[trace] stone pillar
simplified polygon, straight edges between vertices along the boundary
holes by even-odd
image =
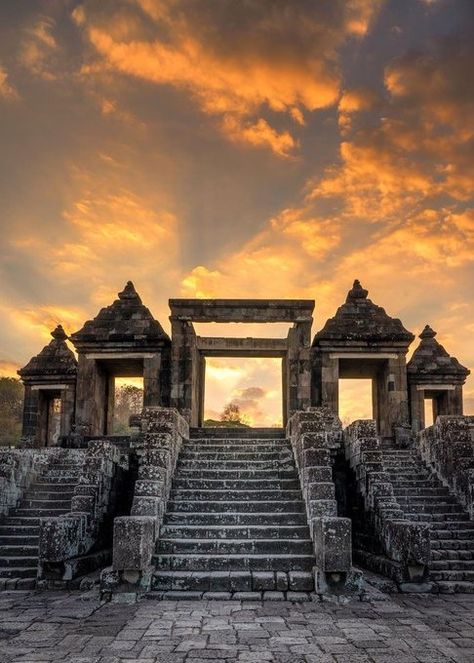
[[[339,359],[330,357],[329,353],[323,353],[322,356],[321,381],[321,399],[322,405],[330,408],[334,413],[338,414],[339,402]]]
[[[60,436],[70,435],[75,416],[75,384],[68,384],[61,391],[61,415]]]
[[[22,434],[24,437],[33,438],[37,438],[37,430],[39,411],[39,390],[33,390],[30,385],[25,385],[24,396]]]
[[[400,353],[396,359],[388,359],[387,364],[387,379],[386,383],[387,387],[388,425],[390,429],[389,436],[393,435],[394,426],[407,426],[409,422],[408,389],[407,381],[406,358],[404,354]]]
[[[76,399],[76,423],[80,426],[86,426],[87,434],[92,435],[104,435],[106,426],[105,413],[106,415],[106,377],[100,369],[96,360],[88,358],[85,354],[79,354]]]
[[[144,390],[143,399],[143,403],[144,407],[149,406],[158,406],[162,405],[161,387],[160,382],[161,358],[161,354],[158,353],[152,357],[145,357],[143,361],[143,386]]]
[[[412,431],[417,432],[425,428],[425,392],[421,389],[417,389],[417,385],[411,385],[410,390],[410,403],[411,421]]]
[[[193,400],[196,394],[197,369],[196,364],[197,357],[196,336],[191,322],[187,320],[178,320],[171,318],[172,326],[172,353],[171,376],[171,407],[176,408],[181,415],[192,425],[197,425],[198,409],[197,405]]]
[[[114,422],[115,400],[115,377],[112,375],[107,375],[106,380],[106,396],[105,401],[106,413],[105,434],[110,435],[114,434]]]
[[[446,407],[447,411],[442,413],[449,415],[463,415],[463,386],[457,383],[452,390],[448,390],[446,394]]]

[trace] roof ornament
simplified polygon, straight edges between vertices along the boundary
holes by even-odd
[[[348,293],[347,297],[347,301],[361,299],[366,299],[368,295],[368,290],[364,289],[361,285],[360,280],[356,279],[353,284],[352,289]]]
[[[423,330],[419,336],[420,339],[429,339],[434,338],[437,334],[437,332],[432,329],[429,325],[426,325]]]
[[[128,281],[123,290],[124,291],[118,292],[118,296],[120,300],[128,300],[139,299],[139,296],[136,290],[132,281]]]
[[[57,326],[51,333],[52,338],[58,341],[63,341],[67,340],[68,337],[64,329],[61,324],[58,324]]]

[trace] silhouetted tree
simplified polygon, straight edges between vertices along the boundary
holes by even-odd
[[[114,425],[114,433],[119,434],[127,434],[129,431],[129,419],[131,415],[140,413],[143,407],[143,389],[132,385],[121,385],[115,389]]]

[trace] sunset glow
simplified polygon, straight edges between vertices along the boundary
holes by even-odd
[[[474,82],[474,16],[472,0],[334,0],[330,1],[295,0],[38,0],[0,3],[0,186],[2,238],[0,252],[0,375],[12,375],[47,343],[50,330],[59,322],[71,334],[112,300],[130,278],[148,308],[170,333],[168,298],[315,298],[314,334],[343,301],[354,279],[359,278],[373,300],[417,335],[428,322],[438,333],[437,339],[471,371],[474,367]],[[250,422],[271,427],[281,421],[281,361],[277,359],[211,359],[206,366],[206,417],[216,417],[227,402],[237,399]],[[370,398],[352,383],[340,397],[348,417],[369,415]],[[221,327],[219,335],[287,336],[281,328],[255,330],[253,325],[239,325],[238,331]],[[469,376],[465,389],[465,413],[474,413],[474,375]]]

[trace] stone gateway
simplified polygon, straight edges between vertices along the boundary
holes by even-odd
[[[49,344],[19,372],[25,391],[21,447],[0,450],[0,588],[69,587],[96,573],[103,596],[132,599],[145,593],[156,598],[227,598],[307,600],[325,596],[337,601],[364,594],[363,569],[388,577],[397,591],[474,592],[474,417],[463,415],[463,386],[469,372],[439,344],[434,330],[426,326],[408,364],[406,358],[414,335],[368,298],[368,292],[355,280],[344,303],[311,340],[314,300],[170,300],[171,339],[141,299],[130,281],[116,299],[69,337],[78,356],[68,347],[65,330],[58,325]],[[206,357],[280,357],[282,364],[283,428],[203,428]],[[373,419],[354,421],[343,430],[339,416],[339,379],[360,377],[372,381]],[[193,322],[284,322],[291,325],[285,338],[235,338],[198,336]],[[143,411],[132,419],[129,435],[114,432],[115,379],[126,376],[143,378]],[[425,428],[425,403],[432,407],[434,425]]]

